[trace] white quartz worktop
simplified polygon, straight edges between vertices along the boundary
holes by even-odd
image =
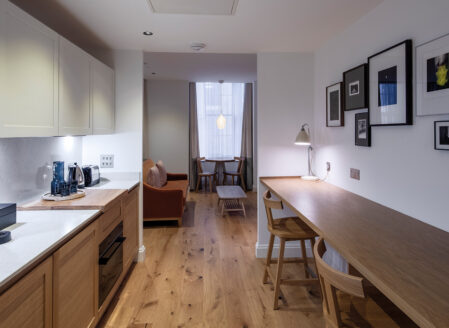
[[[76,230],[98,215],[100,212],[96,210],[60,210],[56,211],[17,211],[17,223],[3,230],[11,231],[12,235],[12,239],[10,242],[0,245],[0,287],[2,287],[11,279],[22,270],[67,237]]]
[[[133,189],[135,186],[139,184],[139,180],[137,179],[121,180],[111,180],[103,178],[101,178],[99,184],[89,187],[86,188],[91,189],[125,189],[129,191]]]

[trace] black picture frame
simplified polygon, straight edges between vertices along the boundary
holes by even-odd
[[[434,149],[437,150],[444,150],[449,151],[449,121],[447,120],[445,121],[435,121],[434,124]],[[438,128],[445,128],[445,131],[444,144],[443,146],[441,132]]]
[[[369,112],[361,112],[363,113],[359,113],[355,114],[355,146],[371,147],[371,128],[369,120]]]
[[[343,83],[339,82],[326,87],[326,127],[344,127],[344,104]],[[332,117],[338,114],[338,118]],[[334,107],[338,105],[338,109]]]
[[[368,94],[367,87],[369,83],[368,78],[368,64],[364,63],[347,71],[343,73],[344,94],[345,100],[345,106],[344,110],[347,111],[362,109],[368,108]],[[352,89],[357,86],[356,90],[357,94]]]
[[[371,56],[368,59],[368,77],[369,81],[368,90],[368,109],[371,126],[388,126],[413,125],[413,43],[411,39],[408,39]],[[393,55],[394,51],[402,52],[402,47],[404,51],[398,59]],[[382,62],[374,65],[373,61]],[[380,120],[378,116],[383,116]],[[380,67],[383,69],[376,68],[376,66]]]

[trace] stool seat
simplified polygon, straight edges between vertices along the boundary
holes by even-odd
[[[299,240],[300,239],[311,239],[317,237],[317,234],[311,229],[298,217],[287,217],[285,218],[277,219],[273,220],[273,227],[269,226],[268,229],[271,233],[280,238]]]
[[[199,176],[212,176],[217,174],[218,173],[210,172],[204,171],[206,172],[198,173]]]

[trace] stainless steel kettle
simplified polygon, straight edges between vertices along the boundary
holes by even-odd
[[[69,182],[72,181],[77,181],[78,183],[78,188],[82,188],[81,189],[85,187],[85,179],[83,171],[80,166],[78,166],[76,162],[74,164],[69,166]]]

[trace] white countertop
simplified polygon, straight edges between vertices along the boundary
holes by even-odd
[[[99,184],[90,187],[86,187],[89,189],[126,189],[130,192],[135,186],[139,184],[139,180],[137,179],[121,180],[110,180],[102,177]]]
[[[3,230],[11,231],[12,235],[12,239],[10,242],[0,245],[0,287],[16,274],[74,231],[92,218],[100,213],[96,210],[59,210],[57,211],[17,211],[17,224]]]

